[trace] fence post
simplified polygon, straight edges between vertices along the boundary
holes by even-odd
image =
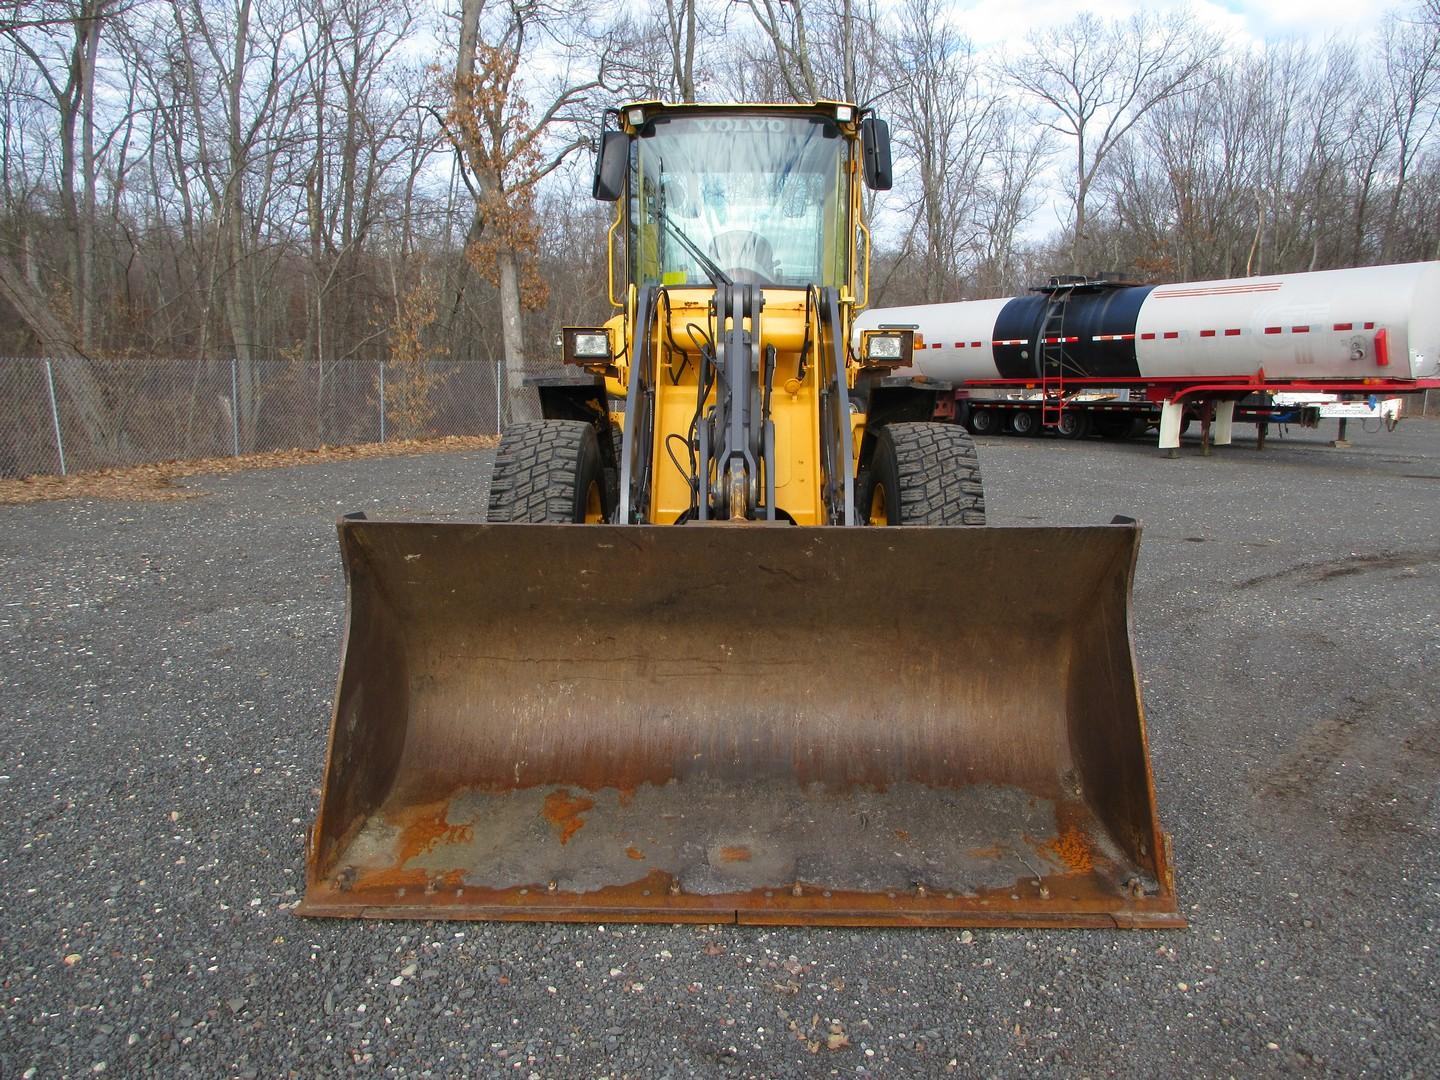
[[[503,360],[496,360],[495,365],[495,379],[494,383],[496,408],[496,435],[503,434],[502,412]]]
[[[382,358],[379,362],[379,440],[382,445],[386,442],[386,385],[385,381],[386,369],[386,361]]]
[[[238,358],[232,356],[231,365],[232,415],[232,456],[239,456],[240,450],[238,408]]]
[[[53,431],[59,459],[60,475],[67,475],[67,469],[60,423],[52,362],[48,357],[45,361],[50,404],[52,412]]]

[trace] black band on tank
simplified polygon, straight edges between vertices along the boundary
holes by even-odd
[[[1078,339],[1064,344],[1064,374],[1069,377],[1134,378],[1140,377],[1134,337],[1140,308],[1154,286],[1078,290],[1069,296],[1064,317],[1063,336]],[[1050,295],[1034,294],[1011,299],[1002,309],[996,321],[993,336],[995,342],[1022,342],[1018,344],[996,344],[993,348],[996,365],[1002,379],[1038,379],[1040,375],[1040,341]],[[1094,340],[1098,338],[1117,338],[1121,340]]]
[[[1079,337],[1078,341],[1066,346],[1068,356],[1081,371],[1067,368],[1067,375],[1095,377],[1138,378],[1140,374],[1136,353],[1136,329],[1140,308],[1155,286],[1138,286],[1103,290],[1091,293],[1078,293],[1070,300],[1065,322],[1065,335]],[[1122,336],[1123,340],[1094,340],[1094,338]]]
[[[1002,309],[996,320],[992,338],[992,342],[1019,341],[1023,344],[993,344],[995,363],[1001,378],[1010,379],[1027,379],[1038,378],[1037,339],[1047,300],[1043,295],[1031,294],[1012,298]]]

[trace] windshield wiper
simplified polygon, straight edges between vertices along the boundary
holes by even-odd
[[[670,232],[700,264],[714,284],[734,285],[734,281],[682,230],[674,223],[664,211],[660,211],[657,216],[662,226]]]

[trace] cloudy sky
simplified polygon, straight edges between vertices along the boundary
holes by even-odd
[[[1050,22],[1065,22],[1082,9],[1103,16],[1124,16],[1143,8],[1154,12],[1188,8],[1204,23],[1221,31],[1237,43],[1288,37],[1367,36],[1387,10],[1411,5],[1364,0],[1198,0],[1189,4],[1166,0],[1144,2],[1123,0],[1101,3],[1066,0],[964,0],[956,6],[955,21],[981,48],[1022,42],[1029,31]]]

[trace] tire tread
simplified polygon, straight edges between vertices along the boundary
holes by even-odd
[[[504,434],[498,449],[490,487],[487,520],[494,522],[573,522],[577,466],[586,432],[593,429],[583,421],[553,420],[532,420],[514,423]]]
[[[984,493],[979,461],[970,434],[959,425],[931,422],[887,424],[895,453],[900,483],[901,521],[908,525],[983,525],[985,521]]]

